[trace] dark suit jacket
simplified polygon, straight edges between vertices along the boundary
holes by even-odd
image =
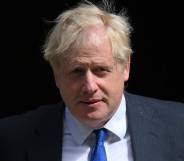
[[[125,95],[127,106],[128,128],[131,137],[134,161],[184,161],[184,104],[179,103],[162,101],[126,93]],[[0,122],[0,161],[61,161],[63,120],[62,118],[64,110],[64,104],[61,102],[55,105],[50,105],[41,107],[36,110],[21,115],[3,119]]]

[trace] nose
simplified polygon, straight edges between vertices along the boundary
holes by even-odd
[[[97,91],[98,87],[95,76],[91,71],[86,71],[84,78],[83,83],[82,89],[84,94],[93,94]]]

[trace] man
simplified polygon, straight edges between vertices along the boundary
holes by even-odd
[[[49,105],[41,107],[36,110],[20,116],[16,116],[4,119],[0,121],[0,161],[62,161],[91,161],[96,154],[93,153],[96,137],[94,131],[98,129],[104,129],[107,134],[102,147],[105,153],[101,153],[99,157],[105,154],[105,160],[110,161],[180,161],[184,160],[184,105],[180,103],[162,101],[150,98],[129,94],[124,91],[124,83],[129,79],[131,49],[130,44],[130,36],[131,28],[125,16],[111,13],[92,4],[89,3],[78,6],[61,14],[57,19],[57,23],[48,37],[44,49],[45,53],[44,57],[50,64],[53,70],[55,81],[61,95],[62,101],[55,105]]]

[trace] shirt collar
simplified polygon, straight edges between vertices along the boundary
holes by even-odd
[[[121,139],[122,139],[125,137],[127,129],[126,112],[126,104],[125,100],[124,95],[123,95],[119,106],[117,110],[110,120],[104,125],[104,128],[108,129],[110,131]],[[93,129],[86,126],[76,119],[66,107],[65,113],[65,117],[67,126],[72,136],[77,144],[82,145],[89,135],[92,133]]]
[[[91,133],[94,130],[86,126],[76,119],[71,113],[68,109],[67,107],[65,113],[66,119],[66,123],[69,130],[69,131],[74,139],[74,140],[77,144],[82,145],[86,139]]]
[[[103,126],[110,131],[121,139],[123,139],[125,136],[127,131],[127,127],[126,110],[126,103],[124,95],[123,95],[119,106],[117,110],[110,120]]]

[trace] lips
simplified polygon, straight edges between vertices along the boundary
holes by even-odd
[[[95,99],[91,100],[87,100],[81,101],[82,103],[91,104],[96,103],[102,101],[99,99]]]
[[[102,101],[102,99],[90,99],[88,100],[84,100],[80,101],[80,103],[87,104],[89,105],[98,103]]]

